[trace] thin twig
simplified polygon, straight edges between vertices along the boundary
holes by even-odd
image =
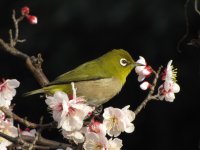
[[[55,128],[57,127],[57,123],[55,122],[53,122],[45,124],[39,124],[33,123],[29,121],[26,119],[20,117],[14,113],[12,112],[8,109],[4,107],[0,107],[0,111],[1,110],[5,113],[7,117],[12,118],[22,124],[29,128],[44,128],[42,129],[47,128]]]
[[[37,145],[50,146],[48,147],[55,148],[59,148],[66,149],[67,147],[71,147],[72,149],[72,145],[68,144],[55,141],[44,138],[41,136],[39,136],[37,141],[36,142]],[[26,136],[22,135],[22,139],[23,139],[28,142],[32,143],[35,139],[35,137]]]
[[[188,12],[187,8],[188,10],[188,5],[190,1],[191,0],[187,0],[184,5],[184,10],[185,20],[185,24],[186,26],[184,35],[181,37],[177,44],[177,50],[180,54],[181,52],[181,51],[180,47],[182,43],[187,37],[189,33],[189,21]]]
[[[34,145],[33,148],[36,149],[52,149],[50,150],[55,149],[66,149],[67,147],[74,148],[71,145],[63,143],[50,140],[44,138],[40,136],[36,142],[37,145]],[[1,132],[0,131],[0,136],[16,145],[26,147],[26,148],[30,147],[31,143],[35,140],[35,138],[30,136],[21,135],[21,139],[18,137],[12,137],[8,135]]]
[[[12,55],[21,59],[24,60],[27,67],[32,73],[38,82],[42,87],[49,83],[49,82],[43,71],[41,66],[43,61],[40,53],[37,57],[31,56],[28,55],[15,47],[18,41],[19,42],[23,42],[23,40],[19,40],[19,22],[23,20],[24,17],[22,16],[17,19],[16,19],[15,15],[15,11],[13,11],[12,20],[13,18],[14,26],[14,32],[15,34],[13,38],[13,31],[11,30],[9,31],[10,39],[10,43],[5,42],[4,40],[0,38],[0,48],[11,55]],[[65,149],[68,147],[74,148],[71,144],[67,144],[50,140],[43,138],[40,134],[40,133],[35,137],[33,137],[21,135],[15,138],[9,136],[3,133],[0,133],[0,136],[14,143],[14,147],[12,148],[16,148],[17,146],[21,146],[23,149],[23,147],[27,149],[56,149],[60,148],[61,149]],[[56,123],[54,122],[47,124],[39,124],[33,123],[31,122],[26,119],[20,117],[7,109],[0,107],[0,111],[1,109],[7,116],[12,118],[20,123],[24,124],[25,126],[33,128],[37,128],[40,130],[39,131],[44,129],[45,128],[56,127]]]
[[[10,43],[6,43],[3,39],[0,38],[0,46],[2,49],[3,50],[14,56],[18,57],[24,60],[28,69],[30,70],[40,85],[43,86],[49,83],[48,79],[47,78],[43,72],[41,67],[42,63],[41,54],[38,55],[38,57],[31,57],[28,55],[24,53],[16,48],[15,47],[17,43],[18,42],[22,42],[25,40],[19,40],[19,23],[24,19],[24,15],[22,15],[18,18],[16,18],[15,10],[13,10],[12,18],[14,25],[14,29],[15,35],[13,38],[13,32],[10,28],[9,32],[10,38]]]
[[[16,138],[10,136],[1,132],[0,133],[0,137],[4,138],[9,141],[15,144],[19,142],[17,141]]]
[[[13,34],[11,29],[9,30],[10,40],[10,46],[13,47],[20,41],[22,42],[26,40],[19,40],[19,23],[24,19],[24,15],[23,15],[18,18],[16,18],[16,14],[14,9],[13,11],[12,16],[13,24],[14,22],[15,35],[13,39]]]
[[[41,66],[42,62],[38,61],[34,61],[36,60],[40,60],[39,59],[35,57],[31,57],[24,53],[14,47],[12,47],[2,39],[0,37],[0,46],[2,49],[3,50],[14,56],[21,58],[21,59],[25,60],[26,65],[27,67],[32,73],[40,85],[43,86],[49,83],[48,79],[47,78],[43,72],[41,68]]]
[[[143,101],[136,109],[134,112],[136,116],[142,109],[143,109],[150,100],[154,100],[158,98],[158,97],[157,93],[156,95],[153,95],[155,91],[155,87],[156,87],[159,76],[162,68],[162,67],[163,66],[159,67],[158,71],[156,72],[154,80],[149,92],[147,96]]]
[[[28,150],[33,150],[33,149],[36,144],[36,143],[41,135],[41,133],[43,129],[44,128],[39,128],[39,129],[36,133],[35,139],[34,140],[30,146]],[[41,117],[40,120],[40,125],[44,124],[43,123],[43,117]]]
[[[198,8],[198,0],[195,0],[194,5],[195,10],[200,16],[200,12]]]

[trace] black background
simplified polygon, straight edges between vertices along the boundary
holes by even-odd
[[[20,8],[26,5],[30,7],[32,14],[38,17],[38,25],[31,25],[24,21],[20,27],[20,38],[27,38],[27,42],[17,45],[17,48],[30,55],[35,55],[40,52],[44,58],[43,69],[49,80],[53,80],[57,76],[87,61],[95,58],[114,48],[123,48],[130,52],[135,60],[140,56],[144,56],[149,64],[156,69],[161,65],[166,65],[169,60],[173,58],[173,64],[178,70],[178,82],[181,87],[181,91],[176,96],[174,103],[160,102],[150,102],[142,112],[137,117],[134,122],[135,126],[135,131],[131,134],[124,133],[119,137],[123,139],[123,149],[148,150],[195,150],[199,149],[200,131],[200,106],[199,89],[200,63],[199,59],[200,53],[200,49],[193,46],[186,45],[190,40],[198,37],[199,24],[200,17],[194,10],[194,5],[192,0],[188,6],[188,12],[190,27],[190,33],[181,45],[181,52],[178,52],[176,47],[178,40],[182,37],[185,32],[184,0],[154,0],[150,1],[142,0],[59,0],[0,0],[0,37],[8,41],[8,31],[12,26],[11,13],[12,15],[12,9],[16,9],[18,16],[20,13]],[[44,116],[44,122],[52,121],[50,115],[47,111],[44,100],[37,95],[25,98],[21,96],[23,93],[40,87],[39,86],[33,76],[26,68],[23,61],[0,50],[0,78],[16,78],[22,83],[17,90],[17,95],[13,101],[16,105],[14,111],[18,114],[29,119],[34,122],[38,122],[41,115]],[[106,106],[123,107],[130,104],[133,111],[140,104],[147,94],[147,92],[140,90],[136,75],[133,72],[128,78],[123,90],[111,101],[104,105]],[[45,136],[58,140],[63,139],[54,131],[47,131]]]

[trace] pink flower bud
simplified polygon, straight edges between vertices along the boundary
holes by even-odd
[[[36,16],[35,16],[30,15],[26,16],[30,24],[37,24],[38,20]]]
[[[143,82],[141,85],[140,83],[140,87],[142,90],[146,90],[151,87],[151,84],[148,82],[147,81]]]
[[[162,74],[162,80],[164,81],[166,79],[167,69],[165,68],[166,69],[162,72],[161,76]]]
[[[21,14],[25,16],[27,16],[30,12],[30,11],[29,7],[25,6],[21,9]]]

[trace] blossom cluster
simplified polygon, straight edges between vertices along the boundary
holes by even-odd
[[[163,100],[164,99],[169,102],[173,102],[175,98],[175,93],[178,93],[180,91],[180,87],[176,82],[177,71],[176,70],[178,69],[173,69],[172,62],[172,60],[170,60],[167,65],[167,66],[162,75],[162,80],[165,82],[158,88],[159,98],[161,100]]]
[[[20,83],[15,79],[7,79],[2,81],[4,82],[0,83],[0,107],[4,107],[8,109],[10,108],[11,102],[13,98],[16,94],[16,90],[15,88],[19,87]],[[13,120],[11,118],[7,118],[4,112],[0,110],[0,132],[1,132],[8,135],[12,137],[17,137],[18,135],[17,129],[13,124]],[[5,148],[11,144],[11,142],[1,137],[0,138],[0,148],[1,150],[5,150],[8,148]]]
[[[167,65],[167,66],[162,74],[162,79],[164,82],[159,86],[158,91],[158,99],[163,100],[170,102],[173,102],[175,98],[175,93],[177,93],[180,91],[180,87],[177,83],[176,76],[177,78],[177,69],[174,69],[172,64],[172,60],[170,60]],[[142,64],[141,66],[137,66],[135,69],[135,70],[138,75],[138,81],[141,82],[146,78],[147,78],[153,73],[153,69],[149,66],[148,66],[144,57],[140,56],[138,60],[137,59],[137,63]],[[148,81],[144,81],[141,85],[140,83],[140,87],[142,90],[146,90],[150,88],[151,88],[151,84]]]
[[[133,122],[135,118],[135,113],[128,108],[130,108],[129,104],[121,109],[112,107],[104,108],[101,121],[96,118],[98,116],[92,115],[94,110],[95,112],[95,107],[88,105],[86,99],[85,101],[84,96],[77,97],[75,84],[71,83],[72,92],[72,96],[62,91],[58,91],[51,95],[47,95],[45,101],[52,113],[52,117],[58,124],[57,128],[61,129],[61,132],[64,138],[74,141],[75,144],[82,143],[85,150],[119,150],[123,147],[122,140],[118,138],[122,132],[131,133],[133,132],[135,128]],[[173,102],[175,98],[175,93],[179,93],[180,89],[176,79],[177,74],[177,70],[173,68],[172,61],[171,59],[167,65],[162,74],[161,78],[163,82],[158,88],[157,98],[160,100],[164,100],[166,101]],[[3,80],[0,84],[0,107],[4,107],[12,111],[10,107],[12,99],[16,94],[16,88],[20,86],[20,82],[15,79],[9,79]],[[31,129],[33,130],[27,129],[18,131],[16,127],[13,125],[13,121],[11,118],[7,118],[4,112],[0,110],[0,132],[8,135],[12,137],[17,137],[19,133],[23,135],[35,137],[36,135],[36,129]],[[154,72],[151,66],[147,65],[147,64],[144,58],[140,56],[140,57],[137,63],[142,65],[136,67],[135,70],[138,75],[138,81],[143,83],[139,86],[144,90],[148,90],[152,85],[147,81],[143,81],[147,78]],[[12,143],[5,139],[0,137],[0,149],[4,150]],[[88,117],[90,119],[89,123],[85,123]]]
[[[4,81],[0,83],[0,107],[3,107],[12,111],[12,110],[10,107],[11,103],[13,99],[16,94],[16,88],[18,88],[20,84],[20,83],[18,80],[14,79],[8,79],[6,80],[2,80]],[[31,130],[27,129],[18,131],[18,129],[14,126],[14,122],[12,118],[7,118],[5,113],[4,112],[0,110],[0,132],[12,137],[17,137],[19,132],[20,132],[21,135],[25,135],[35,137],[36,130],[34,129]],[[0,138],[0,150],[7,150],[7,146],[11,145],[12,143],[9,141],[1,137]],[[20,148],[19,146],[18,148]]]
[[[88,126],[83,124],[86,117],[91,115],[95,108],[88,105],[87,104],[83,97],[76,97],[76,90],[72,82],[72,86],[73,96],[71,100],[65,92],[59,91],[55,92],[53,96],[47,96],[46,102],[49,107],[52,111],[52,115],[54,120],[58,122],[58,128],[62,128],[62,133],[65,138],[72,140],[77,144],[80,143],[84,143],[83,146],[85,150],[103,149],[108,150],[120,150],[122,146],[122,141],[117,137],[123,132],[132,133],[134,130],[134,126],[132,122],[134,120],[135,116],[134,112],[128,109],[131,106],[127,106],[121,109],[117,108],[109,107],[104,109],[103,116],[103,122],[97,121],[94,116]],[[108,139],[107,136],[116,137]]]

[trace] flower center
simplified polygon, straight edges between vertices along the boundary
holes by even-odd
[[[118,118],[115,116],[114,115],[111,119],[111,124],[109,128],[109,129],[116,128],[117,128],[118,131],[118,125],[117,127],[118,122]]]
[[[93,124],[89,125],[89,128],[91,132],[100,133],[100,131],[99,127],[100,123],[98,123],[94,122]]]
[[[96,148],[96,150],[102,150],[103,149],[103,145],[101,143],[97,143]]]
[[[69,113],[67,113],[71,116],[75,115],[76,111],[76,109],[72,107],[69,107]]]
[[[59,103],[56,108],[57,111],[61,112],[63,109],[63,104],[61,103]]]
[[[6,87],[6,83],[2,83],[0,86],[0,92],[4,90]]]
[[[176,84],[177,80],[177,78],[176,80],[177,76],[177,68],[175,68],[172,66],[171,65],[172,69],[172,79]]]

